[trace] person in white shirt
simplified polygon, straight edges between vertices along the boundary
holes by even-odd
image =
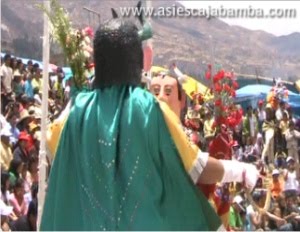
[[[4,57],[4,62],[2,66],[1,67],[1,107],[1,112],[5,112],[4,111],[9,101],[11,100],[12,96],[12,86],[13,72],[11,67],[10,66],[11,60],[11,56],[8,54],[7,53]]]
[[[295,168],[295,162],[294,158],[289,156],[286,161],[287,161],[287,168],[284,173],[284,178],[285,182],[284,191],[286,195],[291,196],[297,196],[297,195],[299,184],[297,180],[297,174]]]
[[[281,121],[283,117],[283,113],[286,109],[285,108],[285,102],[281,101],[279,105],[279,107],[276,111],[275,116],[276,114],[276,119],[277,121]]]
[[[300,132],[296,130],[295,129],[295,125],[293,121],[291,119],[289,122],[289,127],[286,132],[285,135],[286,142],[287,144],[286,146],[288,151],[288,155],[294,159],[296,163],[296,167],[298,175],[300,176],[299,163],[298,145],[298,141],[300,138]]]
[[[10,68],[11,59],[11,55],[7,54],[4,57],[4,63],[1,67],[1,75],[2,92],[5,94],[10,94],[12,91],[12,86],[13,72],[11,66]]]
[[[263,100],[259,100],[258,103],[258,110],[257,108],[258,113],[258,117],[259,131],[260,133],[262,130],[262,125],[264,121],[266,118],[266,112],[264,108],[264,102]]]

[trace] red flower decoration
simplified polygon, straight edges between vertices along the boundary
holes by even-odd
[[[216,84],[215,82],[214,88],[217,93],[220,93],[222,90],[222,86],[217,82]]]
[[[208,78],[208,81],[211,77],[211,72],[210,71],[206,71],[205,76],[207,80]]]
[[[233,97],[236,97],[236,92],[235,91],[231,91],[231,94],[229,94]]]
[[[233,88],[236,89],[240,86],[239,85],[238,82],[234,81],[232,83]]]
[[[221,106],[222,104],[222,103],[221,99],[219,99],[215,101],[215,106]]]
[[[224,90],[228,92],[229,94],[231,92],[231,88],[228,84],[224,84],[224,87],[223,85]]]

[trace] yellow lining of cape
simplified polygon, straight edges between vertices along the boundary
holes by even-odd
[[[166,103],[159,101],[166,123],[173,139],[178,150],[182,161],[187,172],[190,172],[194,167],[196,159],[197,161],[197,156],[199,151],[199,147],[191,145],[187,137],[182,128],[181,123],[179,119],[176,115],[169,107]],[[50,158],[53,160],[55,156],[59,142],[62,131],[64,127],[66,121],[70,113],[66,113],[64,117],[57,121],[53,122],[48,130],[47,137],[47,142],[48,148],[50,152]]]
[[[69,115],[69,113],[67,113],[61,118],[60,119],[53,122],[48,129],[47,134],[47,146],[50,153],[50,157],[49,158],[53,161],[55,157],[56,152],[58,147],[59,142],[62,131]]]
[[[162,111],[167,125],[171,134],[172,138],[173,139],[178,150],[182,161],[187,172],[188,171],[189,172],[194,168],[197,157],[199,150],[199,149],[196,145],[194,146],[190,143],[185,133],[182,128],[180,120],[177,116],[169,107],[166,103],[159,101],[160,107]]]

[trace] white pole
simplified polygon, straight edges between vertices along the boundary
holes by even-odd
[[[41,132],[40,150],[39,157],[39,181],[38,204],[38,214],[37,227],[39,231],[41,222],[41,218],[44,204],[46,187],[46,170],[47,166],[46,157],[46,141],[47,129],[48,107],[48,93],[49,59],[50,48],[49,43],[49,21],[48,16],[44,12],[44,24],[43,47],[43,77],[42,100],[42,109]],[[45,0],[44,2],[44,6],[49,12],[50,8],[50,0]]]
[[[212,78],[216,72],[215,63],[214,50],[214,46],[213,39],[212,35],[209,35],[210,43],[210,49],[211,65],[212,69],[211,70],[211,76]],[[211,77],[211,79],[212,83],[213,81]]]
[[[1,94],[2,96],[1,92],[2,86],[2,81],[0,80],[0,114],[2,113],[2,98]],[[0,1],[0,18],[2,18],[2,12],[1,14],[2,10],[2,4],[1,0]],[[0,43],[0,52],[2,52],[2,48],[1,44],[3,43]],[[0,30],[0,39],[1,37],[1,31],[3,30]],[[3,64],[1,63],[0,69]],[[0,78],[1,79],[3,78],[0,76]],[[0,74],[1,75],[2,75],[2,73]],[[1,127],[0,129],[2,129]]]
[[[153,52],[153,44],[152,38],[151,38],[147,40],[146,45],[147,47],[147,44],[150,48],[151,46],[152,51]],[[146,1],[146,8],[149,8],[149,10],[152,6],[152,2],[149,0],[150,1]],[[151,67],[150,69],[147,73],[147,75],[151,80],[152,78],[151,71]],[[151,16],[148,16],[147,19],[150,24],[151,22]],[[150,84],[151,83],[147,82],[147,89],[150,89]],[[152,63],[154,58],[154,53],[153,53],[152,53]]]

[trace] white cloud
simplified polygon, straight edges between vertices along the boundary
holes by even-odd
[[[295,18],[274,18],[276,19],[266,18],[221,18],[221,20],[231,25],[237,25],[253,30],[263,30],[267,32],[271,33],[275,35],[286,35],[295,32],[300,32],[300,4],[295,1],[283,1],[279,2],[275,1],[243,1],[239,2],[235,1],[180,1],[185,7],[194,8],[201,8],[208,9],[209,5],[212,8],[221,8],[221,6],[225,9],[231,8],[232,9],[249,9],[250,6],[253,9],[263,9],[265,13],[268,13],[270,9],[296,9],[297,14]]]

